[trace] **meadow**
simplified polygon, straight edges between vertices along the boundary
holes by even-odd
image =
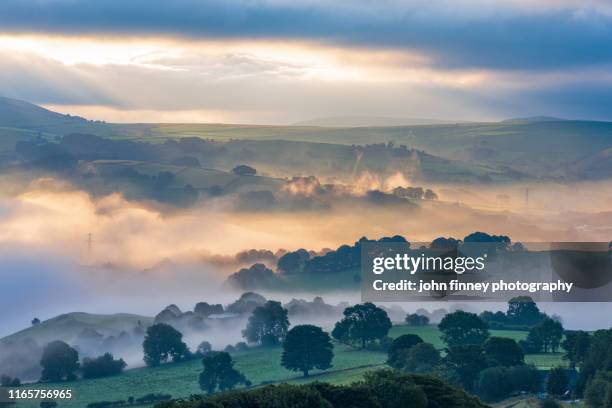
[[[198,376],[202,369],[201,361],[197,359],[190,361],[163,365],[155,368],[142,367],[128,370],[120,375],[97,379],[79,380],[67,383],[41,384],[28,385],[28,388],[61,389],[72,389],[75,396],[73,400],[60,403],[57,407],[76,408],[85,407],[89,402],[104,401],[126,400],[130,395],[137,398],[150,393],[163,393],[170,394],[175,398],[201,393],[198,383]],[[385,366],[386,354],[378,351],[361,350],[335,343],[333,367],[325,371],[314,370],[308,378],[303,378],[300,373],[292,372],[280,366],[281,348],[255,348],[233,354],[236,368],[245,374],[254,386],[284,382],[297,384],[314,381],[322,381],[337,384],[349,383],[360,380],[365,372]],[[445,348],[436,326],[415,327],[405,326],[394,326],[389,334],[393,338],[410,333],[416,334],[439,349]],[[528,355],[526,361],[544,369],[564,364],[560,353],[540,355]],[[491,336],[507,337],[520,340],[526,337],[527,332],[502,330],[491,330]],[[37,403],[18,403],[16,407],[32,408],[37,407]]]

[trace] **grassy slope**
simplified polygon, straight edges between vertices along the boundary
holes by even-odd
[[[123,330],[132,330],[137,324],[139,319],[144,326],[152,324],[153,318],[144,316],[123,313],[108,315],[102,315],[83,313],[78,312],[65,314],[46,320],[35,326],[30,327],[3,338],[0,341],[13,342],[18,342],[30,338],[34,339],[40,344],[57,339],[57,333],[61,333],[64,338],[68,338],[75,337],[85,329],[89,328],[94,329],[102,333],[114,335],[118,334]]]
[[[174,398],[202,392],[198,388],[197,378],[202,369],[200,360],[166,365],[154,368],[138,368],[129,370],[121,375],[93,380],[79,380],[71,383],[47,385],[37,384],[32,388],[72,388],[77,398],[72,401],[63,403],[61,407],[82,407],[91,402],[103,400],[114,400],[125,399],[129,396],[138,397],[148,393],[159,392],[170,393]],[[332,369],[325,372],[314,371],[312,376],[307,379],[302,378],[299,373],[289,371],[280,366],[281,348],[259,348],[234,354],[236,368],[243,372],[255,385],[271,382],[279,382],[300,383],[317,380],[340,384],[359,380],[366,371],[383,366],[387,355],[381,352],[358,350],[342,345],[336,344]],[[444,348],[439,332],[435,326],[420,327],[396,326],[390,331],[390,336],[395,337],[408,333],[415,333],[438,348]],[[560,354],[541,356],[528,356],[528,362],[542,363],[544,368],[561,363]],[[491,335],[509,337],[519,340],[526,336],[526,332],[492,330]],[[24,407],[36,406],[23,404],[17,406]]]

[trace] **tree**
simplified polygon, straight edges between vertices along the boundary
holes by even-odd
[[[397,368],[401,368],[404,364],[404,352],[408,350],[418,344],[424,342],[420,336],[413,334],[406,334],[400,336],[393,340],[393,341],[387,352],[388,354],[387,364],[392,367]]]
[[[612,408],[612,404],[607,400],[612,397],[612,373],[606,374],[599,372],[588,383],[584,393],[584,396],[588,406],[591,407]]]
[[[503,399],[509,395],[513,391],[511,382],[508,381],[508,370],[506,367],[499,366],[495,367],[490,367],[483,370],[479,373],[476,385],[476,389],[479,395],[483,397],[484,400],[489,401],[495,401]]]
[[[547,392],[551,395],[558,397],[563,395],[568,389],[569,381],[569,377],[566,370],[561,367],[557,367],[550,370],[546,384]]]
[[[238,165],[231,170],[235,174],[243,176],[253,176],[257,173],[256,169],[250,166],[246,165]]]
[[[407,371],[414,372],[430,372],[440,363],[441,359],[440,353],[432,344],[423,342],[416,345],[407,350],[403,350],[400,354],[399,361],[403,363],[402,368]]]
[[[32,319],[31,324],[33,326],[40,324],[41,320],[36,317]]]
[[[344,317],[341,321],[337,322],[334,331],[351,342],[360,344],[364,349],[368,342],[384,338],[388,333],[392,325],[386,311],[369,302],[346,308],[343,313]],[[342,329],[337,331],[338,326]]]
[[[591,341],[591,337],[588,332],[582,331],[566,331],[561,346],[565,351],[564,359],[565,358],[570,361],[572,368],[583,362],[589,348]]]
[[[282,341],[285,337],[290,323],[289,323],[287,310],[283,308],[279,301],[267,301],[265,304],[254,309],[252,314],[248,320],[247,327],[242,331],[243,337],[252,343],[259,343],[265,345],[275,345]]]
[[[416,314],[408,314],[405,319],[405,322],[410,326],[425,326],[429,324],[429,319],[427,316],[421,315],[414,313]]]
[[[508,302],[508,309],[506,314],[510,323],[518,325],[532,326],[542,321],[545,316],[539,309],[531,297],[525,296],[513,297]]]
[[[480,345],[489,337],[489,333],[486,323],[475,314],[466,312],[460,310],[453,313],[447,314],[441,321],[438,327],[442,333],[442,338],[449,347],[464,345]]]
[[[79,367],[79,358],[77,350],[71,347],[67,343],[58,340],[49,343],[44,347],[40,363],[42,367],[41,381],[55,381],[72,380],[76,379],[76,372]]]
[[[106,352],[105,354],[94,359],[85,358],[82,363],[82,374],[84,378],[96,378],[108,376],[121,373],[126,366],[127,365],[123,359],[115,360],[112,354]]]
[[[576,388],[579,396],[580,396],[590,381],[596,376],[598,372],[607,372],[612,371],[612,329],[606,330],[598,330],[591,335],[590,345],[585,355],[584,360],[580,366],[579,375]]]
[[[151,326],[147,330],[143,344],[144,360],[148,366],[156,366],[167,361],[170,357],[174,362],[183,360],[190,355],[188,347],[182,340],[182,334],[171,326],[164,323],[158,323]]]
[[[491,365],[496,366],[503,366],[507,367],[519,365],[524,363],[524,352],[514,339],[501,337],[490,337],[484,344],[485,355],[490,362]]]
[[[197,353],[203,356],[212,351],[212,344],[207,341],[202,341],[198,346],[196,352]]]
[[[281,359],[281,365],[286,368],[293,371],[301,371],[306,378],[310,370],[315,368],[323,370],[330,368],[333,355],[333,348],[329,334],[325,332],[319,327],[312,325],[300,325],[294,327],[288,332],[283,345],[283,351]]]
[[[445,362],[448,367],[456,371],[464,388],[468,390],[472,390],[476,379],[480,371],[487,367],[487,363],[482,346],[471,344],[451,347],[447,350],[447,354],[445,358]]]
[[[546,319],[531,329],[527,337],[526,343],[530,345],[539,352],[556,352],[560,344],[564,332],[563,327],[560,322],[554,320],[547,317]]]
[[[302,272],[306,263],[310,258],[310,254],[304,249],[299,249],[293,252],[289,252],[285,254],[278,259],[277,266],[278,270],[285,274],[293,274]]]
[[[373,405],[388,408],[403,408],[407,406],[409,400],[409,406],[415,408],[424,408],[428,406],[427,396],[422,388],[419,387],[407,377],[397,375],[390,370],[379,370],[366,373],[364,377],[366,387],[370,392],[378,403],[379,404]]]
[[[233,361],[229,353],[213,351],[207,354],[202,361],[204,368],[203,372],[199,376],[199,380],[200,388],[211,395],[217,389],[223,391],[233,389],[240,383],[250,386],[250,382],[246,379],[244,375],[238,371],[233,366]]]

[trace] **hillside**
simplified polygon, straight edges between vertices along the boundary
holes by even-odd
[[[42,345],[50,341],[61,339],[68,341],[77,336],[85,330],[92,329],[105,336],[114,336],[118,335],[123,331],[128,331],[137,326],[139,321],[145,327],[153,323],[153,318],[145,316],[123,313],[107,315],[83,313],[82,311],[60,315],[42,322],[0,339],[0,344],[22,342],[27,339],[31,339]]]
[[[61,405],[66,408],[77,407],[84,407],[87,403],[104,400],[108,401],[126,399],[130,396],[138,397],[149,393],[158,392],[170,393],[175,398],[201,393],[198,384],[198,374],[203,370],[200,359],[186,362],[159,366],[130,369],[119,375],[105,378],[77,381],[69,383],[77,398]],[[305,379],[299,374],[287,370],[280,366],[281,348],[253,348],[247,351],[233,354],[236,368],[242,372],[256,385],[285,382],[296,384],[314,381],[322,381],[338,384],[347,384],[360,379],[366,371],[383,367],[387,355],[382,352],[356,349],[335,343],[333,366],[330,370],[323,372],[315,370],[309,378]],[[434,326],[417,327],[394,326],[388,335],[394,338],[407,333],[415,333],[440,350],[444,347],[438,329]],[[563,364],[560,354],[549,354],[543,359],[538,355],[527,355],[526,361],[537,365],[543,369]],[[510,337],[519,340],[525,338],[527,332],[490,330],[492,336]],[[60,384],[32,384],[30,388],[65,388],[67,383]],[[38,405],[24,405],[23,407],[34,407]]]

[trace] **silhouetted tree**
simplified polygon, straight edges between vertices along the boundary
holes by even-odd
[[[589,333],[584,331],[566,331],[561,345],[565,352],[564,358],[568,359],[573,367],[577,366],[583,362],[591,343],[591,337]]]
[[[450,347],[473,344],[478,345],[482,344],[489,336],[489,334],[486,323],[475,314],[466,312],[460,310],[453,313],[447,314],[441,321],[438,327],[442,333],[442,338],[446,343]]]
[[[480,371],[487,367],[487,363],[483,348],[479,345],[469,344],[470,345],[465,345],[450,347],[445,358],[445,362],[448,367],[456,371],[460,378],[461,382],[465,389],[472,390],[476,379]]]
[[[490,337],[484,344],[485,355],[490,362],[491,365],[496,366],[503,366],[507,367],[519,365],[524,363],[524,354],[522,349],[514,339],[502,337]]]
[[[167,361],[170,357],[175,362],[187,358],[190,354],[186,344],[182,340],[182,334],[171,326],[164,323],[158,323],[151,326],[147,330],[143,344],[144,360],[148,366],[156,366]]]
[[[560,322],[547,318],[530,330],[526,340],[521,344],[527,352],[556,352],[560,344],[564,332],[563,327]]]
[[[287,310],[283,308],[279,301],[267,301],[263,306],[257,307],[249,318],[246,329],[242,331],[243,336],[250,342],[255,343],[259,343],[265,345],[272,345],[277,344],[285,338],[289,325],[288,315]]]
[[[400,368],[404,366],[405,354],[407,351],[416,345],[424,342],[420,336],[413,334],[406,334],[400,336],[393,340],[393,341],[387,352],[388,355],[387,364],[392,367],[396,368]]]
[[[378,307],[371,303],[365,303],[346,308],[343,313],[345,317],[335,325],[340,326],[343,332],[341,337],[346,337],[350,342],[359,343],[363,349],[368,342],[381,339],[385,337],[389,331],[392,325],[386,311]]]
[[[42,367],[41,381],[55,381],[72,380],[76,378],[76,372],[79,367],[79,358],[77,350],[71,347],[67,343],[58,340],[49,343],[44,347],[42,357],[40,363]]]
[[[440,353],[432,344],[423,342],[416,345],[407,350],[402,351],[398,359],[403,369],[407,371],[425,373],[433,371],[441,362],[441,358]]]
[[[236,370],[233,366],[233,361],[229,353],[213,351],[207,354],[202,361],[204,368],[203,372],[199,376],[199,380],[200,388],[211,395],[217,389],[223,391],[233,389],[239,384],[244,384],[250,387],[250,383],[243,374]]]
[[[509,323],[519,325],[532,326],[542,321],[546,316],[545,314],[541,313],[536,303],[532,299],[531,297],[525,296],[513,297],[508,302],[508,309],[506,314]]]
[[[505,398],[513,391],[512,387],[512,383],[508,381],[508,369],[505,367],[498,366],[496,367],[490,367],[483,370],[479,373],[475,387],[479,395],[483,397],[484,400],[489,401],[496,401]]]
[[[289,330],[283,344],[283,351],[281,359],[281,365],[286,368],[293,371],[301,371],[306,378],[310,370],[316,368],[322,370],[330,368],[333,355],[333,348],[329,334],[325,332],[319,327],[312,325],[298,325]]]

